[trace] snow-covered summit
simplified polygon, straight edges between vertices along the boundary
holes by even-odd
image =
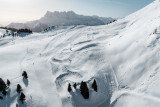
[[[68,17],[66,16],[71,17],[77,16],[75,15],[77,14],[72,11],[64,12],[66,11],[62,12],[57,11],[53,12],[47,11],[45,15],[43,16],[45,17],[49,17],[47,18],[52,17]]]
[[[103,25],[108,23],[114,20],[113,18],[104,18],[96,16],[97,17],[93,16],[87,16],[79,15],[73,12],[74,11],[63,12],[59,12],[57,11],[53,12],[47,11],[45,15],[43,16],[45,17],[43,17],[38,20],[28,22],[24,23],[12,23],[7,26],[7,27],[19,29],[22,28],[26,28],[30,29],[34,31],[42,31],[42,30],[52,26],[56,26],[63,25],[67,26],[74,25],[92,25],[90,26],[99,25]]]

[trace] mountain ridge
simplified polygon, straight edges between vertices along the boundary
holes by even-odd
[[[62,26],[79,25],[87,25],[91,26],[100,25],[104,25],[111,22],[116,19],[114,19],[109,17],[109,18],[94,16],[87,16],[76,14],[76,13],[72,11],[69,11],[65,12],[67,11],[61,12],[57,11],[53,12],[47,11],[45,15],[39,19],[37,20],[29,21],[25,23],[11,23],[6,27],[19,29],[26,28],[27,28],[32,30],[36,32],[39,32],[49,27],[54,26]]]

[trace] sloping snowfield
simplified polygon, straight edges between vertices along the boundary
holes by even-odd
[[[6,30],[2,29],[0,29],[0,35],[1,37],[4,33],[5,35]]]
[[[143,9],[125,18],[106,26],[99,26],[93,27],[79,26],[59,27],[47,33],[35,33],[23,38],[18,37],[14,38],[10,37],[0,39],[0,77],[6,81],[8,79],[12,82],[7,96],[2,100],[0,100],[0,107],[15,107],[17,102],[20,107],[94,107],[159,107],[160,103],[160,61],[160,1],[157,0]],[[84,100],[80,93],[79,88],[81,81],[86,81],[89,89],[90,97],[88,100]],[[26,96],[26,100],[23,105],[19,100],[19,94],[17,94],[16,89],[17,84],[20,84]],[[78,87],[75,91],[72,86],[72,92],[68,93],[67,89],[70,82],[72,84],[77,83]],[[93,91],[91,85],[94,79],[97,81],[98,88],[98,92]],[[23,80],[21,75],[24,70],[28,72],[28,80]],[[153,32],[157,29],[156,33]]]

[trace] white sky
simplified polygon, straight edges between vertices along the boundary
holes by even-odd
[[[37,19],[43,16],[47,10],[50,10],[51,11],[56,9],[57,8],[56,5],[52,5],[57,2],[53,1],[55,0],[0,0],[0,24],[1,24],[5,25],[10,23],[11,22],[23,22],[25,21]]]

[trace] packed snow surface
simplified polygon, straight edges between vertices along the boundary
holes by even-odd
[[[73,26],[59,27],[47,33],[34,33],[23,38],[17,37],[16,38],[8,37],[0,39],[0,77],[6,81],[8,79],[12,82],[7,97],[4,97],[4,100],[0,100],[0,105],[3,107],[15,107],[16,103],[19,103],[20,107],[94,107],[159,107],[160,103],[160,49],[160,1],[157,0],[148,6],[137,12],[125,18],[108,25],[87,27],[88,26]],[[87,82],[90,95],[89,99],[85,100],[80,93],[79,88],[81,81]],[[19,100],[19,96],[16,91],[16,87],[17,83],[21,85],[26,96],[26,100],[23,106]],[[76,90],[72,87],[71,94],[67,90],[69,83],[73,84],[77,82],[78,86]],[[94,79],[97,81],[98,91],[96,92],[90,87]],[[21,75],[24,70],[28,72],[28,80],[24,81]]]

